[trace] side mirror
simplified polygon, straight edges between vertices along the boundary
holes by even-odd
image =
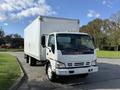
[[[46,46],[45,43],[46,45],[45,41],[46,43],[45,36],[42,36],[41,39],[41,43],[42,47],[46,47]]]

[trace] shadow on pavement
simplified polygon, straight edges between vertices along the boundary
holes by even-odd
[[[47,86],[47,88],[55,89],[59,87],[60,88],[62,86],[69,87],[69,86],[74,88],[75,90],[78,89],[120,89],[120,84],[119,86],[120,80],[120,65],[114,64],[102,63],[100,63],[98,64],[99,68],[99,72],[95,73],[89,74],[87,78],[81,78],[81,76],[74,76],[64,77],[60,78],[57,82],[54,83],[49,81],[48,79],[47,81],[47,77],[45,81],[39,81],[33,80],[29,82],[29,84],[30,86],[40,88],[38,87],[43,87],[43,88]],[[112,80],[116,80],[119,79],[119,81],[118,82],[114,81],[116,82],[111,82]]]

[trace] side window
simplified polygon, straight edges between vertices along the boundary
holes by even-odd
[[[55,51],[55,38],[53,34],[49,36],[48,45],[50,47],[51,47],[53,54]]]
[[[55,41],[54,36],[53,34],[49,36],[48,46],[51,47],[52,44],[55,45]]]

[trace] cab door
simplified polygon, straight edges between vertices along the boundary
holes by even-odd
[[[55,49],[56,48],[55,41],[55,36],[56,35],[52,34],[50,35],[49,36],[48,41],[46,49],[46,58],[52,62],[53,61],[55,61],[56,59],[56,57],[55,52],[56,54]],[[52,61],[51,61],[51,60],[52,60]]]

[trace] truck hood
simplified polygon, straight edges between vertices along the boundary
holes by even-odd
[[[71,64],[78,63],[84,63],[84,64],[88,62],[91,64],[92,61],[96,60],[96,52],[94,49],[94,54],[86,54],[72,55],[62,55],[61,51],[59,49],[58,51],[58,60],[61,62],[66,63],[64,64],[68,65],[68,63],[73,63]]]

